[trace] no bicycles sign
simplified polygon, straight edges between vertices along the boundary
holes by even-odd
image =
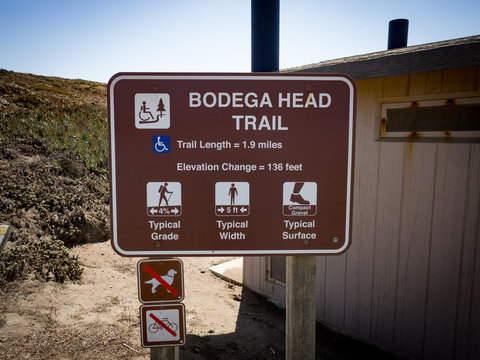
[[[177,304],[147,305],[140,306],[140,319],[141,339],[143,347],[157,347],[183,345],[186,337],[185,320],[185,308],[183,304]]]
[[[355,97],[355,82],[343,75],[291,74],[203,74],[121,73],[113,76],[108,85],[109,123],[111,166],[111,219],[113,248],[122,256],[241,255],[276,254],[339,254],[349,246],[352,201]]]

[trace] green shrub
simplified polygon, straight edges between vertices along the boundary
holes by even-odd
[[[12,281],[18,278],[22,278],[23,276],[26,263],[25,251],[23,247],[19,246],[13,248],[0,253],[0,284]]]
[[[70,255],[67,248],[64,245],[62,241],[44,237],[32,244],[31,249],[31,260],[28,266],[31,266],[36,277],[46,281],[53,280],[62,283],[67,279],[74,280],[79,280],[83,271],[78,262],[78,257]]]
[[[30,243],[24,243],[20,241],[12,248],[0,253],[0,284],[18,279],[26,278],[29,274],[33,274],[35,278],[47,281],[51,280],[62,283],[67,279],[74,280],[80,279],[83,271],[78,261],[78,257],[70,255],[62,241],[53,239],[49,237],[45,237]]]
[[[41,99],[33,97],[24,103],[29,105],[13,113],[5,114],[0,114],[0,140],[4,139],[13,141],[19,138],[28,139],[44,145],[50,151],[58,150],[79,156],[84,162],[90,171],[106,174],[108,169],[107,115],[105,107],[98,105],[72,102],[59,99]]]

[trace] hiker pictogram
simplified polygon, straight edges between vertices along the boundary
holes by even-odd
[[[138,129],[166,129],[170,127],[170,99],[169,94],[161,93],[137,93],[135,96],[135,124]]]
[[[160,195],[160,200],[158,206],[160,207],[162,203],[162,201],[164,201],[164,205],[168,206],[168,201],[173,193],[173,191],[169,191],[167,187],[168,185],[168,183],[164,183],[163,185],[160,185],[158,192]],[[166,194],[169,194],[168,199],[167,198]]]
[[[248,182],[217,182],[215,188],[215,213],[219,216],[244,216],[249,215],[250,209],[250,187]]]
[[[177,216],[181,215],[182,211],[181,188],[181,184],[178,182],[168,182],[151,182],[147,183],[147,214],[150,216]]]
[[[283,186],[283,214],[286,216],[312,216],[316,214],[317,204],[317,184],[314,182],[285,182]]]

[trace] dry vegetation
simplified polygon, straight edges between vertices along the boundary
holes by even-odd
[[[62,282],[67,279],[79,279],[82,271],[76,258],[70,255],[65,245],[81,242],[106,240],[108,236],[108,200],[107,171],[108,151],[107,144],[106,97],[104,85],[85,81],[43,77],[0,70],[0,194],[0,222],[12,225],[14,243],[0,255],[0,284],[33,274],[38,278]]]

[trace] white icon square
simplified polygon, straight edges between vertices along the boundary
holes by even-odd
[[[317,205],[317,184],[314,182],[285,182],[283,185],[283,205]]]
[[[312,216],[316,215],[317,209],[317,186],[316,182],[285,182],[283,185],[283,214],[286,216]]]
[[[148,182],[146,187],[147,203],[147,212],[148,216],[180,216],[182,213],[182,206],[181,183],[177,182]]]
[[[147,207],[175,206],[179,206],[182,204],[181,197],[181,183],[177,182],[147,182]]]
[[[162,310],[156,310],[146,311],[147,340],[149,342],[158,342],[179,340],[180,338],[179,323],[180,325],[180,315],[178,309],[166,309]],[[160,322],[160,323],[156,321],[157,318]],[[164,324],[168,329],[163,326]]]
[[[248,206],[250,198],[249,195],[249,182],[217,182],[215,186],[215,201],[216,205],[239,205]]]
[[[250,212],[250,187],[248,182],[217,182],[215,185],[215,212],[217,216],[247,216]]]
[[[135,104],[135,126],[139,129],[168,129],[170,126],[170,96],[166,93],[137,93],[134,100]]]

